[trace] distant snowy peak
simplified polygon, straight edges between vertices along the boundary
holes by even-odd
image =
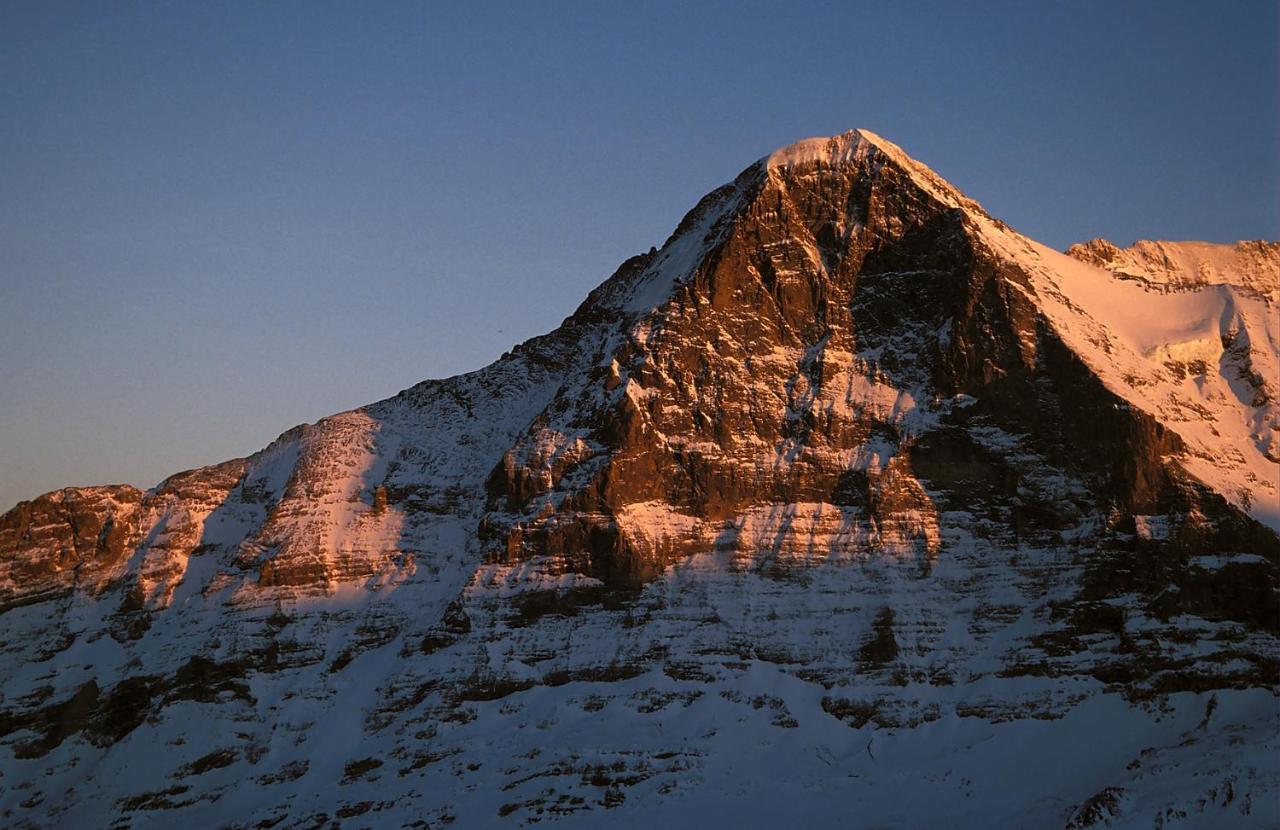
[[[1209,285],[1229,285],[1247,289],[1273,302],[1280,301],[1280,242],[1256,240],[1231,243],[1214,243],[1195,241],[1138,241],[1128,248],[1121,248],[1105,239],[1095,239],[1068,247],[1067,254],[1077,259],[1106,269],[1121,277],[1135,279],[1176,289],[1194,288]]]

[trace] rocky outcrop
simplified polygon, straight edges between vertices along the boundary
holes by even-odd
[[[70,488],[52,492],[19,504],[0,519],[0,607],[45,601],[80,588],[93,595],[119,571],[137,540],[142,493],[135,488],[122,485],[112,487]]]

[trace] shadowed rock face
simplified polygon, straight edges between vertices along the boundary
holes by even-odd
[[[942,721],[948,769],[967,768],[1006,723],[1070,721],[1043,741],[1108,740],[1112,721],[1078,713],[1100,706],[1150,744],[1099,749],[1098,775],[1032,786],[1006,823],[1085,825],[1099,816],[1193,810],[1233,821],[1241,803],[1274,803],[1274,782],[1238,753],[1267,756],[1273,731],[1241,738],[1241,722],[1275,720],[1280,544],[1266,509],[1276,497],[1274,355],[1272,279],[1261,265],[1242,279],[1219,277],[1244,255],[1191,251],[1219,270],[1198,280],[1171,247],[1177,277],[1094,270],[1021,238],[888,141],[859,132],[800,143],[763,159],[699,202],[662,247],[628,260],[559,327],[472,374],[420,384],[390,399],[293,429],[253,456],[176,475],[146,493],[127,486],[71,488],[20,503],[0,524],[0,767],[0,819],[18,826],[105,825],[150,814],[207,824],[303,826],[378,812],[384,820],[484,823],[664,806],[673,791],[725,793],[827,781],[838,804],[865,803],[852,781],[884,773],[870,746]],[[1152,334],[1106,314],[1116,284],[1161,317],[1183,315],[1196,325]],[[1172,769],[1190,763],[1169,746],[1198,758],[1182,803],[1135,771],[1155,757]],[[921,824],[919,812],[868,803],[868,823]],[[1072,255],[1109,268],[1136,258],[1092,242]],[[949,772],[928,785],[962,815],[972,781],[952,793]],[[837,782],[824,747],[847,742]],[[921,770],[905,743],[897,762]],[[765,756],[723,738],[742,734]],[[973,718],[993,731],[970,735]]]

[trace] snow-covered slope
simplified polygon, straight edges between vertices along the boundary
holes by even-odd
[[[0,521],[0,820],[13,827],[366,826],[672,825],[1273,827],[1280,819],[1277,750],[1280,615],[1275,392],[1277,341],[1274,270],[1237,271],[1239,258],[1201,254],[1195,281],[1149,269],[1123,277],[1023,238],[887,140],[862,131],[800,142],[764,158],[698,203],[661,248],[628,260],[559,327],[473,374],[421,384],[385,401],[291,430],[254,456],[176,475],[146,493],[127,487],[69,488],[18,505]]]
[[[1109,388],[1177,434],[1186,444],[1177,459],[1189,472],[1272,529],[1280,532],[1280,402],[1277,398],[1280,365],[1280,243],[1244,242],[1231,246],[1202,243],[1143,243],[1100,259],[1090,256],[1109,244],[1099,240],[1059,253],[994,223],[982,222],[984,240],[1030,275],[1041,310],[1051,325]],[[1090,259],[1106,263],[1115,273],[1090,265]]]
[[[1276,475],[1280,458],[1280,402],[1277,397],[1280,374],[1280,306],[1275,298],[1280,271],[1267,282],[1252,282],[1257,291],[1244,290],[1230,279],[1234,272],[1222,272],[1225,278],[1202,286],[1186,281],[1179,291],[1165,293],[1141,282],[1118,280],[1040,246],[1033,246],[1041,262],[1039,291],[1051,319],[1100,375],[1134,405],[1155,416],[1189,444],[1181,460],[1190,472],[1273,529],[1280,530],[1280,481]]]
[[[1122,278],[1139,280],[1169,290],[1193,289],[1213,285],[1226,285],[1241,288],[1275,302],[1280,300],[1280,242],[1253,240],[1227,244],[1192,241],[1155,241],[1141,240],[1123,249],[1104,239],[1095,239],[1069,247],[1067,255],[1106,269]]]

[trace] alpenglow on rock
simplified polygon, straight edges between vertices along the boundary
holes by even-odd
[[[661,248],[628,260],[559,327],[471,374],[424,382],[386,400],[291,430],[253,456],[175,475],[145,493],[129,486],[69,488],[18,504],[0,522],[0,822],[9,827],[378,827],[653,826],[1261,827],[1279,823],[1280,415],[1276,244],[1141,243],[1126,251],[1099,240],[1060,254],[1019,235],[890,142],[859,131],[801,142],[762,159],[701,200]]]

